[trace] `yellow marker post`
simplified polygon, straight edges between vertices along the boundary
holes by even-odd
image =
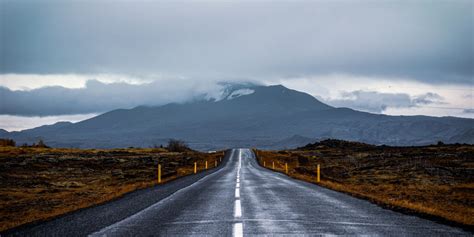
[[[273,160],[272,164],[272,168],[274,171],[275,167],[275,162]]]
[[[266,167],[266,162],[264,160],[263,164],[264,162],[263,166]]]
[[[285,169],[287,175],[288,173],[288,165],[289,164],[285,163]]]
[[[198,173],[197,172],[197,162],[194,162],[194,174]]]
[[[318,163],[317,168],[317,181],[319,184],[320,180],[320,166]]]
[[[158,183],[161,183],[161,166],[162,165],[158,164]]]
[[[208,167],[208,161],[205,161],[205,168],[207,171]]]
[[[215,167],[217,167],[217,160],[215,160]]]

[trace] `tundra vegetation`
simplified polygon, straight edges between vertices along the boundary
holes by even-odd
[[[221,160],[224,152],[208,153],[203,153],[191,150],[182,142],[178,142],[180,149],[171,151],[164,148],[91,149],[86,150],[80,149],[49,148],[43,143],[25,147],[0,146],[0,231],[19,226],[23,224],[46,220],[73,211],[106,202],[119,197],[129,192],[157,185],[157,166],[161,163],[162,171],[162,183],[194,173],[194,162],[198,163],[198,171],[205,170],[205,161],[212,167]]]
[[[16,146],[16,142],[14,140],[10,139],[0,139],[0,147],[12,147]]]
[[[436,145],[413,147],[395,147],[370,145],[362,143],[337,140],[326,140],[292,150],[272,151],[257,151],[259,163],[272,170],[274,162],[276,171],[285,173],[285,163],[288,164],[288,175],[292,177],[310,182],[316,183],[316,175],[317,165],[320,164],[321,178],[319,185],[335,190],[345,192],[358,197],[367,199],[385,207],[405,212],[417,214],[472,228],[474,224],[474,145],[457,144],[447,145],[440,143]]]

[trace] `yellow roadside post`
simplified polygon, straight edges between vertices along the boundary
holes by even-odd
[[[264,165],[263,163],[263,166],[266,167],[266,163],[267,162],[263,161]]]
[[[194,162],[194,174],[198,173],[197,172],[197,162]]]
[[[208,167],[208,161],[206,159],[205,164],[205,168],[207,171]]]
[[[320,180],[320,166],[318,163],[317,168],[317,181],[319,184]]]
[[[217,167],[217,160],[215,160],[215,167]]]
[[[158,164],[158,183],[161,183],[161,164]]]
[[[288,173],[288,165],[289,164],[285,163],[285,169],[287,175]]]
[[[275,167],[275,163],[276,162],[272,161],[272,168],[274,171]]]

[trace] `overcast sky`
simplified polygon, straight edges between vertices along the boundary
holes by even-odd
[[[114,107],[130,107],[140,103],[157,104],[183,101],[206,92],[216,93],[220,88],[218,81],[250,81],[263,84],[282,84],[291,88],[307,92],[329,104],[376,113],[390,114],[473,117],[474,43],[474,1],[296,1],[262,2],[172,1],[118,1],[0,1],[0,86],[5,87],[0,89],[0,128],[16,130],[61,120],[75,121],[104,112]],[[26,106],[26,101],[35,101],[34,105]],[[118,95],[127,95],[131,100],[125,100]]]

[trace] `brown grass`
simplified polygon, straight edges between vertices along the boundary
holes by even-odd
[[[0,147],[0,232],[27,223],[45,220],[76,210],[106,202],[119,197],[131,191],[157,185],[157,166],[159,162],[162,166],[162,183],[193,173],[194,162],[198,162],[198,170],[202,171],[205,167],[205,161],[208,161],[209,168],[213,168],[216,161],[220,162],[223,152],[209,154],[190,151],[179,153],[168,152],[164,149],[140,149],[136,148],[126,149],[101,150],[93,149],[88,150],[74,149],[60,149]]]
[[[272,169],[272,162],[275,162],[275,171],[285,173],[285,162],[289,167],[289,176],[316,184],[316,165],[321,164],[321,181],[318,185],[366,199],[386,207],[433,217],[470,227],[474,227],[474,146],[468,145],[433,146],[419,147],[385,147],[365,146],[353,148],[351,142],[339,147],[331,147],[326,144],[318,144],[304,149],[284,151],[258,151],[258,156],[261,166],[265,161],[266,168]]]

